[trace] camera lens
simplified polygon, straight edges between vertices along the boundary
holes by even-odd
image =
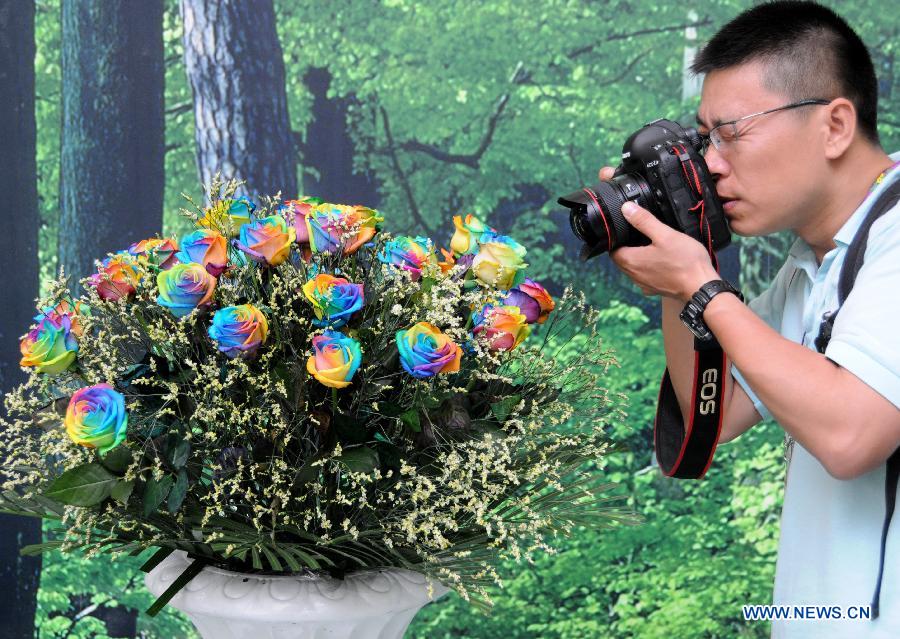
[[[634,200],[647,208],[646,198],[650,195],[649,187],[641,176],[632,174],[625,174],[601,182],[596,186],[588,187],[558,199],[558,203],[570,209],[570,224],[575,235],[585,243],[581,253],[583,260],[617,248],[624,245],[636,245],[643,242],[631,241],[633,235],[638,235],[627,222],[621,212],[621,208],[625,201]]]

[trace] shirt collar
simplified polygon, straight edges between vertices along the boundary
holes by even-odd
[[[852,241],[872,205],[884,190],[900,176],[900,166],[895,164],[887,173],[882,181],[869,192],[864,200],[850,217],[834,236],[833,239],[837,247],[847,247]],[[789,250],[789,256],[794,259],[797,266],[806,270],[810,269],[814,271],[817,267],[814,251],[803,239],[798,237]],[[889,156],[895,163],[900,161],[900,151]]]

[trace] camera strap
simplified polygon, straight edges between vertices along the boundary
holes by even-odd
[[[656,455],[660,468],[666,476],[687,479],[702,478],[710,466],[719,437],[724,413],[721,400],[727,372],[727,359],[717,340],[713,339],[708,341],[694,340],[695,360],[690,420],[686,429],[668,369],[664,373],[658,400],[654,432]]]
[[[705,340],[694,339],[695,362],[690,419],[686,429],[668,369],[664,373],[658,398],[654,434],[657,461],[665,476],[687,479],[702,478],[711,464],[721,429],[723,414],[722,400],[727,370],[727,359],[717,339]],[[705,214],[705,204],[698,174],[685,147],[676,147],[672,150],[682,161],[682,169],[697,201],[690,210],[699,214],[700,241],[706,246],[713,264],[718,272],[718,260],[713,250],[709,224]]]
[[[900,178],[896,180],[885,190],[872,205],[864,220],[847,249],[839,277],[838,288],[838,305],[836,309],[824,314],[815,343],[818,352],[824,354],[830,341],[835,320],[842,306],[852,289],[858,274],[863,265],[869,232],[874,222],[888,211],[895,207],[900,199]],[[895,508],[898,486],[900,482],[900,449],[896,449],[886,461],[885,482],[884,488],[886,509],[881,533],[879,568],[876,585],[871,605],[872,618],[877,619],[879,615],[880,595],[884,568],[887,537]]]

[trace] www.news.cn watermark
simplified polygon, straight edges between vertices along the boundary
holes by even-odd
[[[845,607],[838,605],[825,606],[821,605],[743,605],[742,610],[744,621],[804,620],[868,620],[872,619],[871,606],[867,605]]]

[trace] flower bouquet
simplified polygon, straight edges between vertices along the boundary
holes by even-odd
[[[238,183],[217,181],[209,191],[210,206],[187,211],[197,229],[183,238],[149,238],[103,260],[79,297],[71,297],[64,276],[53,283],[20,347],[30,378],[7,396],[0,448],[4,460],[0,511],[58,519],[65,534],[25,551],[34,553],[52,549],[135,554],[157,548],[143,569],[150,570],[174,550],[185,551],[193,564],[148,612],[154,614],[205,565],[254,574],[326,573],[338,579],[356,571],[378,568],[407,568],[444,583],[481,608],[491,606],[486,586],[502,582],[496,568],[501,558],[530,559],[535,551],[553,553],[552,538],[577,526],[606,526],[632,517],[596,471],[609,446],[602,425],[620,414],[599,380],[614,358],[599,345],[596,312],[569,290],[555,302],[542,286],[525,276],[525,247],[470,215],[454,218],[455,234],[439,255],[430,239],[382,233],[383,216],[370,208],[326,203],[313,198],[251,200],[235,195]]]

